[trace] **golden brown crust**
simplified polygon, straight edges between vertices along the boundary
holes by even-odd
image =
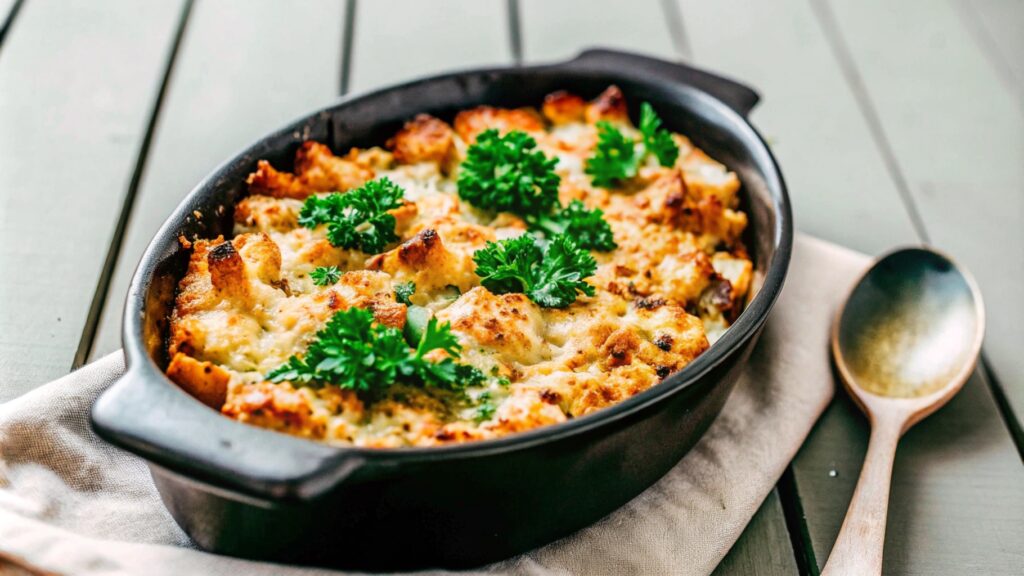
[[[361,162],[357,152],[344,158],[335,156],[327,146],[316,142],[308,141],[301,144],[296,153],[294,174],[278,171],[266,161],[259,161],[255,172],[248,177],[247,181],[251,193],[279,198],[289,198],[304,199],[310,195],[318,192],[345,191],[357,187],[374,178],[374,170],[368,164]]]
[[[387,148],[393,152],[395,161],[401,164],[412,164],[422,162],[431,162],[441,165],[445,164],[454,152],[454,132],[448,124],[432,116],[425,114],[419,114],[414,119],[407,122],[399,132],[386,143]]]
[[[289,384],[272,384],[267,381],[242,385],[221,408],[221,413],[240,421],[309,438],[324,438],[330,427],[330,416],[343,413],[353,416],[361,415],[364,409],[363,404],[354,392],[335,388],[323,388],[315,393],[309,389],[296,390]],[[322,402],[316,405],[310,401],[314,398]]]
[[[584,113],[586,106],[585,101],[577,95],[564,91],[557,91],[546,96],[543,103],[542,110],[543,115],[554,125],[561,125],[584,121]]]
[[[299,147],[293,173],[279,172],[263,161],[249,178],[251,195],[236,203],[234,238],[182,240],[182,247],[192,250],[187,272],[180,282],[170,325],[168,375],[195,396],[241,421],[312,439],[374,447],[427,446],[487,439],[559,422],[593,412],[647,390],[700,355],[737,315],[752,284],[752,264],[740,241],[747,216],[738,210],[738,177],[679,135],[673,136],[681,151],[674,167],[645,161],[636,177],[616,189],[595,188],[582,170],[597,143],[596,121],[611,121],[633,134],[622,92],[612,85],[591,102],[565,92],[550,94],[541,110],[480,107],[458,113],[453,126],[424,114],[411,119],[383,148],[355,149],[340,158],[323,145],[309,141]],[[491,215],[462,203],[456,193],[455,167],[480,132],[488,129],[529,131],[546,155],[559,158],[560,202],[578,201],[603,210],[619,247],[609,252],[593,252],[599,268],[587,281],[596,291],[564,309],[542,309],[523,294],[495,294],[480,285],[472,255],[487,243],[527,232],[523,218],[509,213]],[[379,324],[404,329],[409,308],[396,300],[396,285],[414,282],[412,302],[449,326],[461,345],[460,360],[488,375],[485,383],[460,394],[396,383],[372,399],[330,385],[314,387],[264,381],[266,374],[306,348],[314,335],[337,311],[355,307],[369,309]],[[343,192],[381,175],[391,178],[407,191],[402,205],[393,210],[398,245],[375,256],[330,245],[324,225],[306,229],[297,222],[304,201],[311,193]],[[319,266],[337,266],[341,273],[336,283],[320,287],[309,276]],[[436,362],[448,354],[436,349],[426,357]],[[489,402],[493,411],[482,414],[477,410]]]
[[[544,357],[543,321],[539,307],[522,294],[513,293],[496,295],[482,287],[476,287],[464,294],[450,306],[438,313],[439,321],[450,322],[453,331],[465,338],[474,345],[490,350],[505,362],[512,363],[533,364]]]
[[[219,410],[226,400],[227,394],[227,386],[231,376],[228,372],[211,362],[201,362],[191,357],[181,353],[176,353],[172,359],[166,371],[168,377],[190,394],[208,406]]]
[[[607,121],[615,123],[629,123],[628,112],[624,95],[617,86],[610,86],[586,106],[585,113],[585,119],[588,124],[595,124],[600,121]]]
[[[456,115],[454,126],[456,133],[467,143],[475,142],[477,135],[488,129],[496,129],[502,134],[515,130],[519,130],[530,133],[542,133],[545,128],[543,121],[536,111],[529,109],[506,109],[487,106],[480,106],[472,109],[460,112]]]

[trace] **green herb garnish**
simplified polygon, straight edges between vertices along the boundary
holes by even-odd
[[[560,234],[564,234],[574,239],[579,247],[583,249],[607,252],[617,248],[611,228],[603,216],[603,211],[599,209],[588,210],[580,200],[572,200],[568,206],[553,214],[528,219],[528,223],[531,229],[543,232],[546,237],[551,238]]]
[[[316,286],[325,286],[335,284],[340,278],[342,273],[337,266],[331,266],[327,267],[316,267],[309,275]]]
[[[466,160],[461,165],[457,182],[459,197],[480,209],[498,212],[510,212],[523,216],[549,213],[558,203],[558,189],[561,178],[553,171],[558,160],[549,158],[541,151],[536,149],[538,143],[523,131],[512,131],[501,137],[496,129],[489,129],[478,135],[475,143],[468,148]]]
[[[644,147],[647,152],[655,155],[660,165],[666,167],[674,165],[679,154],[679,150],[669,131],[662,128],[662,122],[649,103],[645,102],[641,105],[641,112],[639,129],[643,136]]]
[[[416,292],[416,284],[411,281],[408,282],[395,284],[394,289],[395,297],[397,302],[402,304],[411,305],[410,297]]]
[[[479,423],[491,419],[496,411],[496,405],[491,400],[491,393],[486,391],[477,396],[478,403],[474,417],[475,421]]]
[[[486,247],[474,253],[473,258],[477,265],[476,272],[485,287],[496,294],[516,292],[525,293],[531,300],[544,307],[564,308],[576,300],[578,291],[592,297],[595,289],[583,280],[596,272],[596,262],[587,250],[580,248],[573,239],[565,235],[551,237],[543,251],[532,235],[525,234],[515,238],[487,243]]]
[[[635,143],[621,132],[612,124],[606,121],[597,122],[598,135],[598,142],[594,155],[587,161],[584,172],[591,176],[593,185],[603,187],[611,187],[624,180],[630,179],[636,176],[641,156],[637,153]]]
[[[371,312],[360,308],[352,308],[334,314],[324,327],[318,331],[303,357],[292,355],[286,363],[267,374],[266,378],[272,382],[287,381],[301,385],[315,385],[329,384],[377,396],[397,381],[409,384],[455,390],[483,382],[485,377],[478,369],[455,362],[461,347],[447,324],[438,325],[436,318],[431,318],[414,350],[409,348],[398,329],[375,323]],[[424,358],[427,353],[438,349],[445,351],[450,355],[437,363]]]
[[[326,196],[310,196],[305,202],[299,215],[299,223],[308,228],[315,228],[320,225],[326,225],[328,240],[334,246],[349,249],[358,249],[367,253],[374,254],[382,252],[388,243],[398,240],[395,230],[396,219],[386,211],[402,206],[404,190],[386,177],[368,182],[361,187],[345,193],[333,193]]]
[[[585,173],[591,176],[593,185],[603,187],[613,187],[636,176],[639,166],[647,154],[653,154],[661,165],[665,167],[672,166],[678,157],[679,151],[669,131],[661,127],[662,123],[650,104],[645,102],[641,107],[641,115],[639,129],[642,136],[639,146],[611,123],[603,121],[597,123],[598,133],[598,143],[593,156],[586,162]]]

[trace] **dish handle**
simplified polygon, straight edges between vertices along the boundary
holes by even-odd
[[[354,451],[312,442],[241,423],[225,417],[210,417],[209,408],[170,382],[160,373],[143,361],[142,366],[133,367],[94,403],[91,413],[91,425],[98,435],[109,442],[130,451],[171,472],[191,478],[212,490],[268,506],[284,502],[302,502],[316,499],[343,483],[365,464],[365,460]]]
[[[628,52],[599,48],[584,51],[564,65],[577,69],[585,69],[608,73],[613,72],[621,74],[626,71],[643,75],[653,75],[666,77],[671,80],[693,86],[717,98],[743,117],[747,116],[760,100],[758,93],[751,88],[735,81],[679,62],[672,62]]]

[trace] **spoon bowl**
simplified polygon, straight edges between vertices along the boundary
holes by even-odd
[[[836,319],[832,341],[833,356],[845,386],[866,412],[865,397],[869,403],[875,397],[891,400],[899,398],[918,400],[901,404],[905,406],[926,406],[930,409],[915,417],[908,427],[940,407],[959,390],[972,372],[979,354],[984,332],[984,311],[980,293],[973,279],[949,258],[931,249],[914,247],[898,250],[881,258],[858,281]]]
[[[985,318],[981,294],[971,275],[957,266],[950,258],[928,248],[918,247],[897,250],[879,259],[856,283],[834,322],[831,343],[833,357],[845,388],[868,417],[872,427],[867,455],[847,515],[822,576],[880,574],[892,466],[899,438],[905,431],[949,401],[960,390],[974,369],[983,341]]]

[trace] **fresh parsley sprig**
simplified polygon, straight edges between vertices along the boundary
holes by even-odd
[[[672,166],[678,157],[679,150],[670,132],[662,127],[662,122],[649,103],[644,102],[641,106],[641,113],[639,127],[641,138],[639,145],[608,121],[597,122],[598,142],[594,154],[587,162],[584,170],[591,178],[593,185],[603,187],[613,187],[636,176],[641,163],[648,154],[653,154],[661,165],[665,167]]]
[[[341,270],[336,266],[329,266],[327,267],[318,267],[311,271],[309,275],[316,286],[327,286],[337,283],[341,276]]]
[[[531,300],[544,307],[563,308],[576,301],[578,291],[592,297],[595,288],[584,281],[596,271],[596,262],[587,250],[580,248],[573,239],[566,235],[558,235],[549,239],[543,250],[532,235],[525,234],[514,238],[488,243],[484,248],[475,252],[473,258],[477,265],[476,272],[483,286],[498,294],[516,292],[525,293]]]
[[[558,203],[558,190],[560,178],[554,171],[557,160],[548,158],[537,146],[536,140],[523,131],[512,131],[501,137],[496,129],[490,129],[481,133],[467,151],[467,157],[460,167],[457,183],[460,198],[481,209],[499,212],[511,212],[523,216],[549,213]]]
[[[285,364],[267,374],[266,378],[273,383],[287,381],[300,385],[317,385],[329,384],[375,396],[380,394],[395,382],[452,390],[457,390],[483,382],[485,377],[478,369],[455,362],[461,348],[448,323],[441,325],[432,317],[415,348],[411,350],[398,329],[375,323],[371,312],[360,308],[352,308],[334,314],[324,327],[318,332],[302,357],[293,354]],[[439,349],[450,354],[438,363],[425,359],[426,354]]]
[[[382,252],[387,244],[398,240],[395,230],[396,219],[387,211],[401,207],[404,190],[386,177],[368,182],[361,187],[344,193],[333,193],[326,196],[311,196],[305,201],[299,216],[299,223],[308,228],[315,228],[320,225],[327,225],[328,240],[333,246],[360,250],[367,253],[374,254]]]
[[[645,150],[649,153],[654,154],[661,166],[666,167],[674,165],[679,153],[679,149],[668,130],[662,128],[662,120],[658,117],[650,103],[644,102],[641,106],[639,129],[642,135],[642,139]]]
[[[557,212],[547,215],[526,219],[531,230],[542,232],[546,238],[552,238],[560,234],[564,234],[574,239],[580,248],[605,252],[613,250],[617,247],[611,227],[603,217],[604,213],[598,208],[589,211],[580,200],[572,200],[569,205]]]
[[[578,201],[563,209],[558,198],[560,178],[555,171],[557,159],[549,158],[537,148],[537,142],[523,131],[512,131],[501,137],[496,129],[483,131],[469,148],[458,177],[458,188],[460,197],[476,207],[495,212],[511,212],[527,220],[532,230],[543,232],[547,238],[564,233],[573,236],[581,248],[607,251],[616,248],[611,231],[600,210],[589,211]],[[629,141],[630,152],[634,145]]]
[[[635,142],[627,137],[608,121],[600,121],[596,124],[598,131],[598,142],[594,154],[586,163],[584,172],[591,176],[592,185],[603,187],[613,187],[619,182],[633,178],[637,173],[641,157],[637,152]]]

